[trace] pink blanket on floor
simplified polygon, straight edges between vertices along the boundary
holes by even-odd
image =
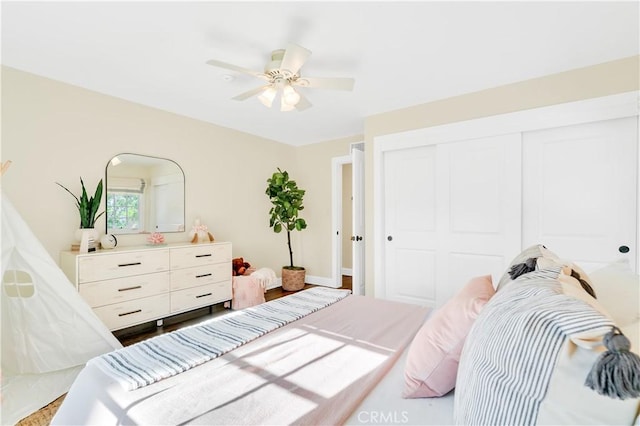
[[[265,289],[258,279],[250,275],[248,276],[234,276],[232,280],[233,294],[232,305],[232,309],[237,310],[261,304],[265,302]]]

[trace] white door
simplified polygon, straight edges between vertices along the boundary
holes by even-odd
[[[352,157],[352,234],[354,237],[352,241],[352,293],[358,295],[365,295],[364,269],[364,249],[365,245],[363,240],[364,232],[364,153],[362,149],[364,147],[364,143],[352,145],[351,155]]]
[[[436,299],[436,225],[436,145],[385,152],[383,162],[384,188],[384,259],[385,263],[384,284],[385,293],[383,297],[388,299],[433,306]]]
[[[623,257],[629,260],[632,268],[636,269],[637,249],[637,179],[638,139],[636,118],[625,118],[525,133],[523,139],[523,156],[524,160],[523,177],[523,246],[540,243],[544,244],[559,256],[577,262],[586,272],[609,262]]]
[[[442,170],[439,175],[438,194],[438,247],[439,257],[437,275],[437,306],[447,301],[473,277],[487,275],[499,277],[510,262],[521,250],[521,134],[511,134],[439,145],[438,163]]]
[[[519,134],[494,137],[384,152],[383,160],[384,200],[384,278],[385,298],[439,307],[473,277],[480,275],[498,275],[520,249],[520,229],[521,145]]]

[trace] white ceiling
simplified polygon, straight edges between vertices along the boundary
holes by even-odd
[[[2,2],[2,64],[113,96],[290,144],[301,145],[363,133],[364,117],[404,107],[639,54],[639,9],[637,1],[507,2],[306,2]],[[302,76],[356,78],[353,92],[300,88],[313,105],[311,109],[283,113],[276,107],[267,110],[255,97],[241,102],[230,98],[262,84],[258,78],[206,65],[208,59],[216,59],[262,72],[272,50],[285,47],[291,41],[314,52],[301,69]],[[233,81],[225,81],[225,75],[233,75]]]

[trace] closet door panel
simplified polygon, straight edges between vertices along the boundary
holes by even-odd
[[[384,159],[385,181],[384,187],[385,205],[385,288],[386,298],[425,305],[435,305],[436,237],[436,146],[426,146],[415,148],[386,152]]]
[[[446,165],[446,171],[440,175],[439,193],[441,198],[439,204],[448,208],[439,209],[438,246],[440,257],[438,274],[437,305],[444,303],[469,281],[473,276],[501,274],[510,260],[520,249],[521,205],[520,201],[521,183],[521,137],[518,133],[486,138],[462,141],[439,146],[438,161]]]
[[[520,199],[521,181],[521,139],[519,134],[500,136],[384,152],[384,173],[385,239],[384,244],[385,298],[431,306],[441,306],[473,277],[483,275],[500,275],[510,260],[520,251],[521,203]]]
[[[637,121],[634,117],[525,133],[523,148],[524,165],[523,178],[524,215],[523,220],[523,246],[542,243],[560,256],[576,262],[587,271],[623,257],[635,268],[637,244],[637,160],[638,156]],[[627,246],[630,250],[626,254],[619,251],[620,246]]]

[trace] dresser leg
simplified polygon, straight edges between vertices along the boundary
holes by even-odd
[[[156,323],[157,327],[162,327],[163,325],[163,319],[159,319],[161,320],[157,320]]]

